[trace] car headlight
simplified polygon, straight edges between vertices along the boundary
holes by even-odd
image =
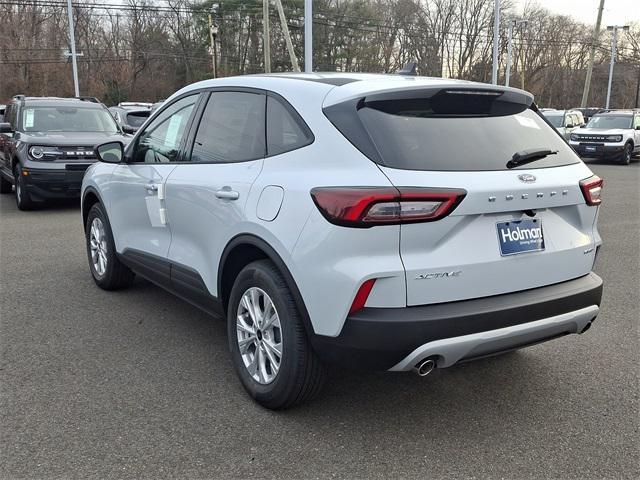
[[[45,146],[36,146],[38,145],[29,147],[29,154],[33,159],[38,160],[52,160],[60,156],[62,152],[59,148],[55,147]]]
[[[610,135],[606,137],[606,141],[611,142],[618,142],[622,141],[622,135]]]
[[[579,139],[578,135],[573,133],[570,135],[570,139],[573,141],[578,141]]]

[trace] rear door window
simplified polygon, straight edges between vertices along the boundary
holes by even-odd
[[[260,93],[215,91],[211,94],[201,119],[194,141],[191,158],[191,162],[210,163],[229,163],[247,161],[265,157],[265,95]]]

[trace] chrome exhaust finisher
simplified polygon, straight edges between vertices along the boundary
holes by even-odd
[[[418,376],[424,377],[433,371],[436,365],[433,359],[425,359],[419,363],[415,366],[415,370]]]

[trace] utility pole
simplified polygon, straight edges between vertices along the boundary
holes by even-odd
[[[617,33],[619,29],[623,29],[625,31],[629,31],[629,25],[621,26],[615,25],[613,26],[607,26],[607,30],[612,31],[611,57],[610,64],[608,84],[606,102],[605,108],[608,109],[610,104],[610,100],[612,85],[614,65],[615,63],[617,43]]]
[[[499,39],[500,17],[500,0],[494,0],[494,11],[493,52],[492,63],[493,61],[492,70],[492,84],[497,85],[498,65],[498,45]]]
[[[313,70],[313,40],[312,25],[313,21],[312,4],[312,0],[305,0],[304,5],[304,71],[310,74]]]
[[[510,80],[510,71],[511,67],[512,55],[513,28],[518,26],[527,24],[527,20],[519,20],[513,19],[509,21],[508,30],[507,58],[506,66],[505,79],[505,86],[509,86]]]
[[[639,65],[638,71],[638,75],[636,91],[635,102],[635,108],[640,108],[640,102],[639,104],[640,96],[640,67]]]
[[[592,76],[596,45],[599,35],[604,5],[604,0],[600,0],[596,24],[595,27],[590,50],[589,59],[581,104],[581,108],[585,108],[587,105],[589,94],[591,80]]]
[[[217,21],[215,24],[212,19],[212,13],[217,13],[218,3],[213,3],[211,12],[208,15],[209,32],[210,44],[210,50],[212,58],[212,65],[213,79],[217,78],[217,58],[216,37],[218,32],[218,28]]]
[[[269,0],[263,0],[263,43],[264,61],[264,65],[265,73],[271,73],[270,50],[270,36],[269,13]]]
[[[300,72],[300,70],[293,46],[288,27],[281,0],[275,0],[285,40],[290,59],[292,66],[294,72]]]
[[[75,96],[80,97],[79,88],[77,65],[74,26],[72,6],[71,0],[67,0],[68,15],[69,31],[69,37],[71,53],[74,85]]]

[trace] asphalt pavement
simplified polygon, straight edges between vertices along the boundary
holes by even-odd
[[[88,269],[78,203],[64,204],[33,212],[19,212],[11,195],[0,196],[0,479],[31,478],[512,478],[640,479],[639,345],[640,265],[640,163],[625,166],[590,163],[594,171],[605,179],[604,202],[598,222],[604,243],[595,268],[606,282],[601,314],[587,334],[569,336],[514,353],[439,370],[426,377],[394,373],[359,373],[334,369],[321,396],[311,404],[277,414],[253,404],[236,379],[228,354],[224,324],[141,279],[127,291],[105,292],[95,286]]]

